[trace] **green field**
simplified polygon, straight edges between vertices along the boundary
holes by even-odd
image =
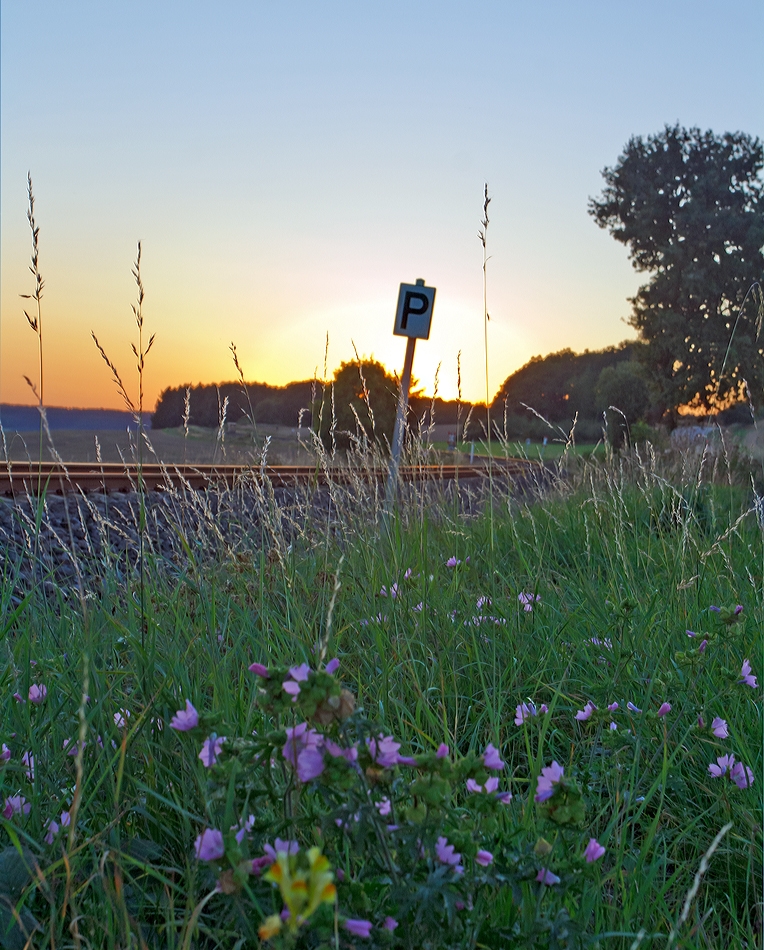
[[[183,535],[182,500],[172,560],[147,552],[142,568],[116,555],[80,566],[81,586],[58,587],[29,534],[28,559],[38,583],[25,589],[20,566],[5,560],[0,602],[3,636],[3,848],[0,858],[0,946],[123,948],[367,947],[444,948],[752,948],[762,946],[762,727],[764,519],[750,480],[694,456],[643,463],[623,455],[607,463],[589,462],[532,498],[497,494],[478,516],[455,496],[411,493],[392,514],[354,488],[330,487],[331,505],[303,501],[287,513],[265,492],[247,539],[230,547],[210,528],[206,543]],[[169,724],[188,699],[198,713],[181,732]]]

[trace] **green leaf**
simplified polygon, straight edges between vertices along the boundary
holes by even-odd
[[[0,852],[0,894],[17,900],[33,876],[36,861],[31,851],[25,848],[18,849],[10,845]]]

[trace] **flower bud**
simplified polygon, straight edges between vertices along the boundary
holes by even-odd
[[[547,840],[542,837],[540,837],[537,841],[534,847],[534,853],[539,857],[544,857],[551,853],[553,846]]]

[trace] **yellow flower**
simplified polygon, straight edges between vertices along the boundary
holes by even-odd
[[[287,923],[293,934],[309,918],[322,903],[334,903],[336,899],[336,888],[333,882],[333,874],[328,860],[320,851],[319,847],[313,847],[306,853],[290,855],[285,852],[278,852],[276,860],[263,877],[277,885],[289,913]]]
[[[263,922],[259,928],[258,933],[259,938],[264,941],[268,940],[280,932],[282,926],[282,922],[279,915],[274,914],[270,916]]]

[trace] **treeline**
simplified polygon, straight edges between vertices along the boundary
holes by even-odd
[[[225,406],[227,423],[253,418],[255,423],[297,426],[302,411],[302,425],[317,427],[320,415],[322,433],[326,438],[333,419],[335,434],[355,431],[359,421],[364,430],[382,440],[391,436],[397,398],[397,381],[378,361],[344,362],[329,385],[311,380],[291,383],[285,386],[238,382],[168,388],[161,394],[152,421],[153,428],[169,428],[182,426],[188,398],[188,424],[209,427],[218,427]],[[507,378],[490,405],[495,428],[513,438],[540,438],[550,430],[538,416],[564,428],[577,417],[578,434],[596,439],[601,432],[601,413],[610,405],[617,405],[631,423],[647,415],[650,405],[650,392],[635,357],[638,344],[626,342],[618,346],[577,354],[568,349],[543,357],[537,356]],[[409,425],[427,427],[431,421],[461,429],[459,437],[480,438],[485,432],[485,407],[455,400],[432,399],[416,393],[411,397]]]
[[[536,356],[506,379],[492,402],[492,415],[496,428],[512,437],[540,438],[551,433],[543,419],[567,431],[575,419],[578,438],[600,438],[602,430],[602,414],[610,406],[618,406],[630,425],[648,416],[651,403],[650,391],[642,368],[637,361],[639,343],[625,342],[619,345],[577,354],[568,348],[543,357]]]
[[[266,383],[247,383],[245,388],[240,382],[202,385],[189,385],[164,389],[159,398],[150,422],[154,429],[182,427],[188,398],[188,424],[196,426],[216,428],[220,423],[224,406],[226,423],[254,420],[256,424],[270,424],[297,427],[302,412],[302,426],[316,425],[320,413],[327,421],[331,419],[331,384],[324,385],[319,381],[309,380],[290,383],[284,386],[273,386]],[[372,385],[371,405],[379,404],[381,420],[396,412],[397,381],[373,361],[366,361],[362,366]],[[432,399],[414,395],[411,399],[411,412],[418,419],[423,416],[427,419],[431,408],[438,422],[456,425],[460,415],[464,419],[469,411],[469,404],[459,404],[457,400]],[[340,426],[346,421],[344,417],[355,389],[362,389],[357,363],[343,364],[346,370],[333,381],[335,389],[335,416]],[[351,381],[350,389],[342,385],[346,378]],[[374,371],[377,366],[382,372]]]
[[[288,383],[284,386],[274,386],[264,383],[247,383],[245,388],[240,382],[225,382],[220,384],[188,385],[165,389],[160,395],[152,420],[152,429],[180,427],[183,423],[188,398],[188,423],[195,426],[208,427],[218,427],[225,407],[225,422],[238,422],[254,417],[254,422],[293,426],[297,425],[301,408],[310,410],[314,386],[313,380]]]

